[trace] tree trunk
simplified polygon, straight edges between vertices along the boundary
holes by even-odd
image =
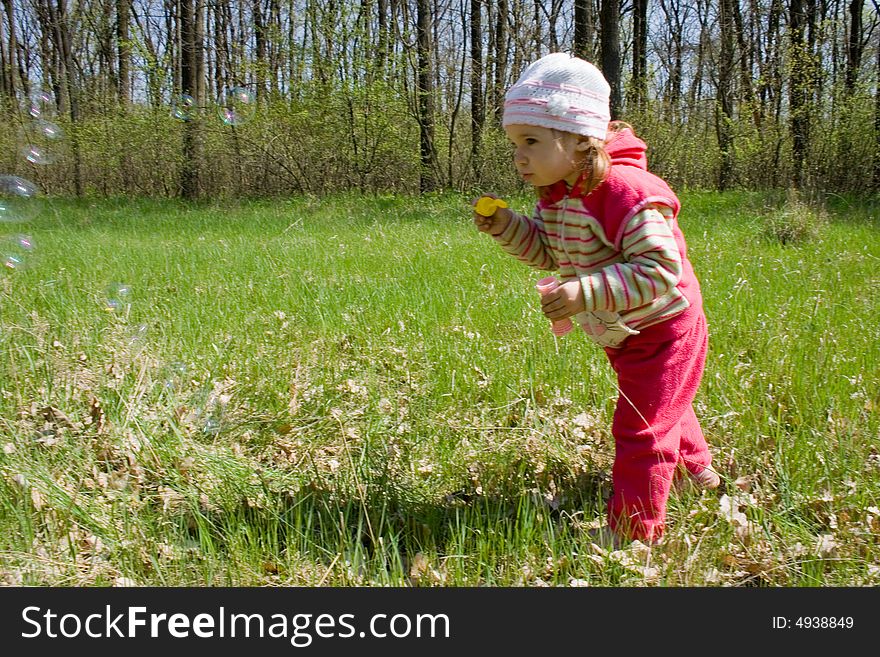
[[[494,77],[492,110],[496,120],[500,123],[503,112],[504,99],[506,91],[507,60],[508,42],[508,0],[498,0],[497,6],[496,25],[494,37]]]
[[[792,137],[793,183],[796,188],[801,189],[805,182],[805,170],[809,140],[809,118],[810,59],[805,36],[807,17],[803,0],[790,0],[789,12],[791,67],[789,96],[790,128]]]
[[[855,90],[858,79],[858,74],[861,63],[863,49],[862,36],[862,20],[863,4],[864,0],[852,0],[849,6],[850,18],[850,26],[847,51],[847,62],[845,80],[845,87],[847,92],[847,96],[851,97]]]
[[[376,67],[380,74],[384,71],[387,62],[390,37],[390,33],[388,23],[388,0],[378,0],[378,45],[376,53]]]
[[[261,8],[261,0],[253,0],[252,5],[255,45],[255,54],[256,58],[255,65],[256,97],[258,102],[263,100],[266,92],[265,84],[266,72],[266,40],[264,20]]]
[[[55,35],[56,52],[60,59],[68,102],[68,107],[72,128],[70,136],[71,147],[74,160],[74,183],[76,196],[82,196],[84,191],[81,158],[79,145],[78,126],[80,119],[80,112],[77,81],[75,79],[75,69],[71,45],[73,36],[66,12],[65,0],[57,0],[57,6],[52,6],[51,1],[47,3]]]
[[[195,69],[197,94],[196,98],[198,103],[203,107],[207,95],[205,69],[205,6],[206,0],[195,0],[195,29],[193,41],[193,47],[195,59]]]
[[[633,49],[632,88],[631,95],[633,110],[642,111],[647,101],[647,56],[648,34],[647,12],[648,0],[633,0]]]
[[[130,13],[130,6],[131,0],[117,0],[116,8],[117,18],[116,32],[117,36],[117,57],[118,63],[117,86],[118,100],[123,105],[128,105],[132,99],[130,94],[131,86],[131,50],[129,33]]]
[[[470,37],[471,83],[471,151],[472,165],[475,177],[479,181],[481,143],[482,133],[485,120],[485,111],[483,91],[482,25],[481,20],[482,0],[470,0]]]
[[[202,107],[203,100],[199,95],[198,70],[196,40],[197,31],[196,24],[196,7],[199,0],[180,0],[180,34],[181,38],[179,51],[181,56],[180,65],[182,93],[192,96],[197,107]],[[183,165],[181,173],[181,194],[185,199],[194,200],[201,196],[201,182],[200,177],[202,158],[201,117],[197,111],[193,119],[183,124]]]
[[[733,137],[733,95],[732,82],[734,65],[734,25],[732,5],[739,0],[720,0],[719,13],[719,21],[721,48],[720,60],[718,66],[718,90],[716,106],[716,131],[721,157],[721,161],[718,180],[718,187],[720,191],[726,191],[731,183],[733,167],[733,155],[732,151]]]
[[[557,26],[562,7],[562,3],[561,0],[551,0],[551,8],[548,15],[549,41],[550,50],[554,52],[559,51],[560,47],[558,37],[558,31]]]
[[[873,187],[875,191],[880,189],[880,84],[878,84],[875,90],[874,123],[874,144],[875,142],[873,165]],[[876,49],[876,54],[875,75],[877,80],[880,80],[880,44]],[[880,7],[877,0],[874,0],[875,9],[880,13]]]
[[[267,21],[267,25],[272,37],[269,42],[268,65],[268,90],[271,95],[283,90],[283,77],[281,67],[282,60],[281,53],[283,47],[281,41],[283,29],[280,4],[278,0],[269,0],[269,15]]]
[[[418,118],[420,138],[420,191],[424,193],[438,189],[434,135],[433,69],[431,58],[431,13],[429,0],[417,0],[417,76]]]
[[[51,88],[55,98],[56,108],[59,113],[68,112],[69,105],[67,101],[63,78],[62,61],[57,48],[57,34],[50,4],[50,0],[39,0],[35,5],[38,21],[40,27],[39,34],[40,62],[43,73],[43,82],[44,88]]]
[[[214,20],[214,55],[215,59],[214,70],[214,89],[213,94],[215,98],[219,98],[225,89],[231,86],[231,55],[228,35],[232,20],[231,10],[227,0],[224,0],[213,4]]]
[[[781,111],[783,96],[783,77],[781,71],[781,62],[783,50],[785,47],[782,26],[784,11],[783,0],[772,0],[768,24],[767,55],[764,60],[768,62],[768,73],[762,75],[762,79],[766,78],[768,81],[766,86],[767,98],[766,106],[770,109],[771,115],[778,126],[782,124]],[[762,107],[762,116],[767,116],[767,111]]]
[[[16,77],[17,43],[13,10],[13,0],[3,0],[3,7],[8,26],[8,42],[2,43],[2,36],[0,36],[0,57],[2,57],[2,89],[0,89],[9,101],[10,105],[14,105],[15,101],[16,87],[15,79]],[[2,35],[2,29],[0,29],[0,35]]]
[[[574,55],[580,58],[590,61],[593,59],[592,44],[592,36],[594,29],[594,20],[591,0],[574,0],[574,38],[573,47]]]
[[[95,31],[98,40],[97,65],[97,73],[92,69],[88,71],[88,75],[97,81],[96,93],[103,99],[111,96],[108,92],[111,88],[114,101],[118,100],[119,94],[119,80],[116,68],[118,60],[118,48],[114,48],[114,42],[116,35],[113,22],[115,0],[103,0],[100,9],[100,14]],[[88,60],[88,54],[82,53],[84,59]]]
[[[619,0],[601,0],[600,28],[601,32],[601,53],[602,71],[611,88],[610,101],[611,119],[619,118],[621,110],[622,90],[620,71],[619,10]]]
[[[542,4],[541,0],[534,0],[534,16],[533,21],[535,26],[533,47],[534,51],[534,56],[536,57],[540,54],[543,42],[543,34],[541,17],[542,11]]]

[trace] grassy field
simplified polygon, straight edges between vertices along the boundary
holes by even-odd
[[[171,201],[48,201],[28,224],[0,224],[3,254],[19,253],[0,277],[0,583],[32,585],[106,585],[735,586],[880,585],[880,341],[876,332],[880,313],[880,207],[874,202],[830,198],[828,223],[814,222],[811,240],[782,231],[798,219],[775,210],[785,199],[747,193],[683,194],[682,224],[705,297],[712,344],[697,407],[724,483],[716,493],[678,493],[670,500],[668,537],[659,545],[608,552],[590,543],[587,530],[603,523],[614,447],[608,429],[617,393],[602,351],[577,333],[554,341],[533,286],[540,274],[511,259],[472,226],[466,200],[456,196],[413,198],[344,196],[194,207]]]

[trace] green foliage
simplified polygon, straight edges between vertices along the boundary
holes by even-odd
[[[234,128],[220,122],[213,101],[201,109],[199,131],[204,148],[200,166],[202,195],[207,198],[259,197],[354,190],[371,193],[416,192],[419,184],[418,126],[407,94],[379,76],[366,80],[304,82],[289,99],[273,96],[261,102],[253,119]],[[3,117],[9,130],[0,130],[0,165],[6,173],[26,176],[51,192],[72,193],[75,170],[74,137],[78,148],[85,189],[92,195],[177,196],[183,163],[182,147],[185,124],[171,117],[168,109],[92,102],[77,126],[64,116],[56,119],[68,138],[58,146],[58,161],[50,166],[34,167],[21,158],[18,129],[26,117],[20,112]],[[809,188],[826,192],[863,192],[872,185],[874,160],[874,99],[865,89],[848,97],[836,89],[831,109],[812,109],[810,146],[803,178]],[[678,190],[712,190],[718,183],[721,155],[717,142],[713,104],[706,101],[683,116],[680,109],[654,103],[646,111],[623,116],[647,143],[650,167]],[[466,104],[452,120],[454,103],[439,103],[444,110],[436,116],[437,177],[447,189],[514,193],[523,189],[514,172],[505,135],[493,117],[487,118],[476,162],[471,152],[471,124]],[[790,126],[761,115],[760,108],[742,105],[730,126],[733,141],[731,187],[735,189],[784,190],[794,178]]]
[[[522,181],[518,180],[513,162],[513,150],[502,128],[496,125],[485,128],[481,138],[481,156],[477,163],[475,178],[480,184],[480,190],[496,190],[496,193],[508,193],[512,189],[524,190]]]
[[[803,194],[791,189],[786,194],[785,200],[781,206],[769,211],[762,220],[762,233],[766,238],[784,245],[797,245],[818,239],[828,223],[828,213],[818,200],[806,201]]]
[[[642,113],[631,113],[622,118],[632,126],[637,135],[645,141],[648,147],[648,163],[650,170],[667,180],[674,189],[714,189],[717,183],[717,172],[720,161],[720,155],[715,139],[715,131],[711,124],[696,117],[686,124],[676,117],[667,116],[659,112],[650,111]]]

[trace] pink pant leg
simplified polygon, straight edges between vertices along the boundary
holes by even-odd
[[[696,474],[700,472],[711,464],[711,458],[706,441],[692,405],[690,405],[681,420],[680,425],[680,461],[688,470]]]
[[[676,465],[683,456],[698,469],[709,464],[711,458],[694,413],[692,405],[702,374],[707,348],[707,331],[703,314],[688,333],[674,339],[652,339],[655,334],[650,328],[628,339],[622,349],[606,349],[609,359],[617,374],[620,393],[612,425],[616,453],[613,471],[614,494],[609,502],[609,524],[614,530],[633,538],[650,541],[660,538],[664,530],[667,500]]]

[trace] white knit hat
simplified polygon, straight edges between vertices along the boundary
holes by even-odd
[[[502,125],[521,124],[538,126],[604,139],[610,119],[610,86],[599,69],[590,63],[565,53],[551,53],[528,66],[506,95]]]

